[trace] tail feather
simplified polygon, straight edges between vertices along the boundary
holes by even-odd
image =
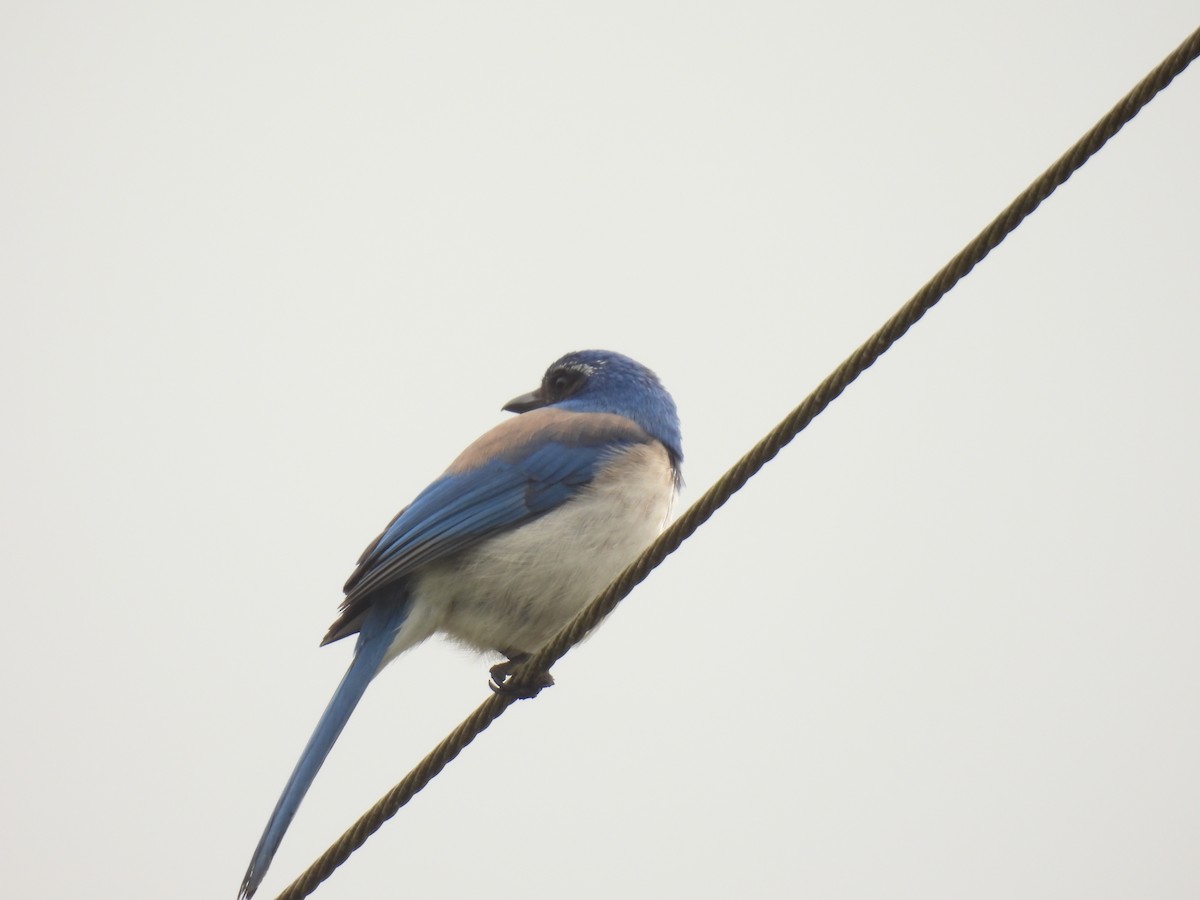
[[[253,855],[240,889],[239,898],[250,899],[257,890],[298,808],[368,685],[378,671],[386,652],[407,615],[408,603],[383,602],[382,598],[372,606],[364,620],[353,659],[313,732],[272,813]]]

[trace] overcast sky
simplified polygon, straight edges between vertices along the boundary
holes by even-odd
[[[0,12],[0,400],[4,405],[2,559],[7,613],[0,651],[0,894],[10,897],[232,898],[271,807],[350,656],[349,642],[318,649],[357,555],[395,513],[563,352],[593,346],[623,351],[655,369],[680,404],[689,503],[1200,22],[1192,2],[640,3],[7,3]],[[1200,890],[1200,429],[1200,223],[1200,70],[1185,73],[556,669],[557,686],[505,716],[317,892],[319,898],[1194,898]],[[271,898],[486,695],[487,659],[434,640],[395,663],[372,686],[297,816],[261,892]]]

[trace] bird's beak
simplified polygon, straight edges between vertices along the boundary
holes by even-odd
[[[535,390],[512,399],[501,408],[505,411],[517,413],[523,413],[544,407],[547,403],[539,390]]]

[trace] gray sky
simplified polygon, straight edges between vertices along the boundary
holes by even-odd
[[[682,409],[689,502],[1197,24],[1194,2],[1003,4],[612,3],[8,4],[0,14],[1,389],[9,436],[3,443],[3,579],[10,598],[1,651],[0,895],[232,898],[261,829],[352,648],[317,648],[361,547],[560,353],[589,346],[620,350],[657,369]],[[1186,898],[1200,891],[1200,520],[1198,401],[1200,71],[1187,72],[557,668],[557,687],[511,711],[321,889],[318,897]],[[372,687],[303,805],[262,890],[271,897],[485,696],[486,660],[434,640],[393,665]]]

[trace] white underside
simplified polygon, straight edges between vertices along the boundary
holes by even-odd
[[[487,651],[532,652],[546,642],[632,561],[664,527],[676,492],[667,454],[660,445],[640,445],[626,451],[602,469],[592,483],[564,505],[528,524],[484,541],[469,550],[429,566],[414,579],[413,609],[380,666],[439,631],[473,648]]]

